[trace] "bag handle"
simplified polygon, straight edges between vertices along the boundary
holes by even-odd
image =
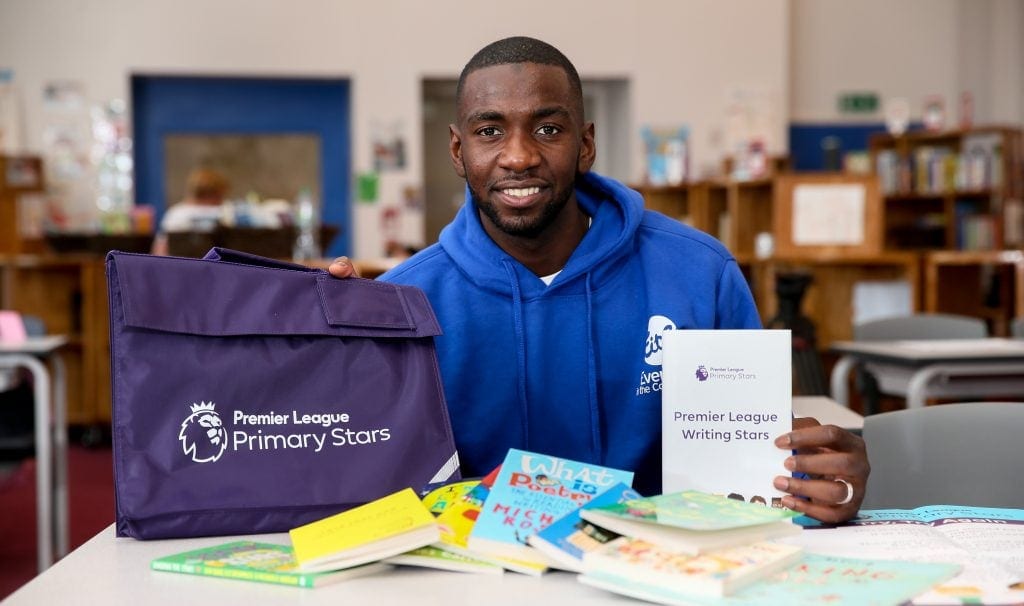
[[[212,247],[202,260],[221,262],[226,262],[259,267],[297,271],[311,272],[315,273],[324,271],[299,264],[272,259],[236,250],[220,247]]]

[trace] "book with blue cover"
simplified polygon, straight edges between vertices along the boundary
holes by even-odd
[[[595,550],[620,535],[596,526],[580,518],[580,510],[623,502],[629,500],[642,498],[640,494],[625,484],[619,483],[594,498],[580,509],[572,511],[537,533],[528,537],[529,544],[543,553],[551,562],[552,567],[577,572],[583,572],[583,558],[585,553]]]
[[[579,508],[615,484],[620,483],[631,485],[633,478],[632,472],[510,448],[469,537],[468,545],[473,551],[549,565],[549,559],[528,544],[529,537],[568,513]]]

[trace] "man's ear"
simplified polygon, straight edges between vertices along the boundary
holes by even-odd
[[[450,124],[449,129],[450,139],[449,150],[454,169],[458,176],[462,178],[466,178],[466,172],[463,160],[461,146],[461,138],[454,124]]]
[[[587,122],[584,126],[581,137],[581,145],[578,160],[577,173],[582,174],[588,172],[593,166],[596,156],[595,130],[593,122]]]

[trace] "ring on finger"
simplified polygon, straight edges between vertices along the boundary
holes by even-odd
[[[833,480],[838,483],[845,485],[846,489],[846,494],[845,498],[835,504],[839,505],[844,505],[848,504],[853,500],[854,494],[854,489],[851,483],[845,479],[839,478],[834,478]]]

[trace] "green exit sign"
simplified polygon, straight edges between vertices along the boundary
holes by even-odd
[[[877,93],[856,92],[854,93],[844,93],[839,96],[838,101],[838,106],[840,113],[872,113],[877,111],[879,106]]]

